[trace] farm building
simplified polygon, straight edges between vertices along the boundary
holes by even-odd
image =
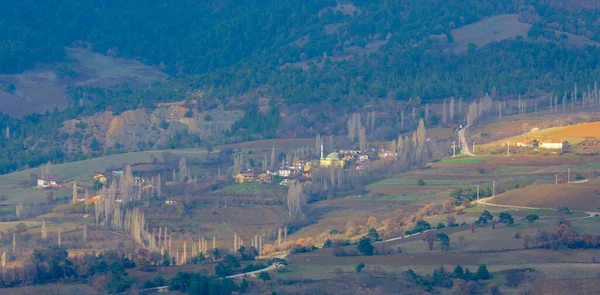
[[[548,149],[564,149],[568,147],[568,142],[565,140],[553,140],[549,141],[543,141],[539,143],[539,147],[541,148]]]
[[[512,144],[513,146],[522,147],[535,147],[538,145],[538,141],[534,139],[522,138],[524,139],[519,139],[513,142]]]
[[[47,177],[39,178],[37,181],[37,186],[42,189],[51,188],[59,188],[60,186],[57,182],[57,180],[55,176],[45,176]]]

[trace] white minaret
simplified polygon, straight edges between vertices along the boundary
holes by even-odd
[[[321,153],[320,158],[323,159],[323,145],[321,141]]]

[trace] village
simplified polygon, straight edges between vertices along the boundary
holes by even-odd
[[[297,181],[302,182],[311,181],[313,173],[323,170],[332,169],[353,169],[359,171],[367,170],[372,161],[382,158],[392,156],[388,151],[384,150],[378,151],[374,148],[363,150],[356,148],[348,148],[336,150],[331,152],[325,156],[323,149],[323,145],[321,145],[320,159],[303,159],[294,157],[293,162],[283,161],[276,171],[267,170],[259,174],[252,169],[248,169],[238,172],[234,177],[237,184],[253,182],[262,183],[271,183],[276,182],[282,186],[287,186],[292,183]]]

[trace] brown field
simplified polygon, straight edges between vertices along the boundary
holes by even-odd
[[[582,279],[561,279],[541,280],[534,283],[534,295],[559,295],[563,294],[578,295],[594,295],[600,293],[600,279],[596,278],[586,278]]]
[[[35,294],[41,295],[60,294],[87,294],[91,295],[96,294],[103,294],[103,292],[99,292],[91,286],[84,284],[62,284],[50,284],[38,286],[31,286],[15,288],[6,288],[1,290],[0,293],[4,295],[12,295]]]
[[[566,206],[572,209],[588,211],[600,211],[600,180],[592,180],[586,183],[570,184],[551,184],[533,185],[515,190],[511,190],[498,196],[489,202],[504,205],[547,208],[557,208],[562,206]]]
[[[332,229],[345,230],[347,222],[351,221],[357,224],[366,224],[367,220],[370,216],[375,216],[379,222],[387,218],[394,216],[397,209],[401,209],[408,214],[415,211],[421,206],[411,206],[403,205],[402,202],[386,201],[375,201],[375,203],[367,200],[330,200],[317,203],[310,209],[314,211],[326,212],[319,217],[316,223],[308,226],[289,236],[294,239],[305,237],[315,237],[322,233]]]

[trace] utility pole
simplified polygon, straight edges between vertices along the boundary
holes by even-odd
[[[477,201],[479,201],[479,191],[480,185],[477,185]]]
[[[507,156],[511,155],[510,154],[510,146],[508,142],[507,143]]]
[[[492,188],[493,197],[495,197],[495,181],[493,181],[493,190]]]
[[[558,174],[555,174],[555,184],[558,184]]]
[[[568,169],[568,182],[570,185],[571,181],[571,176],[570,178],[571,172],[570,173],[571,169],[569,167]]]
[[[473,140],[473,145],[472,152],[474,155],[475,151],[475,143]]]

